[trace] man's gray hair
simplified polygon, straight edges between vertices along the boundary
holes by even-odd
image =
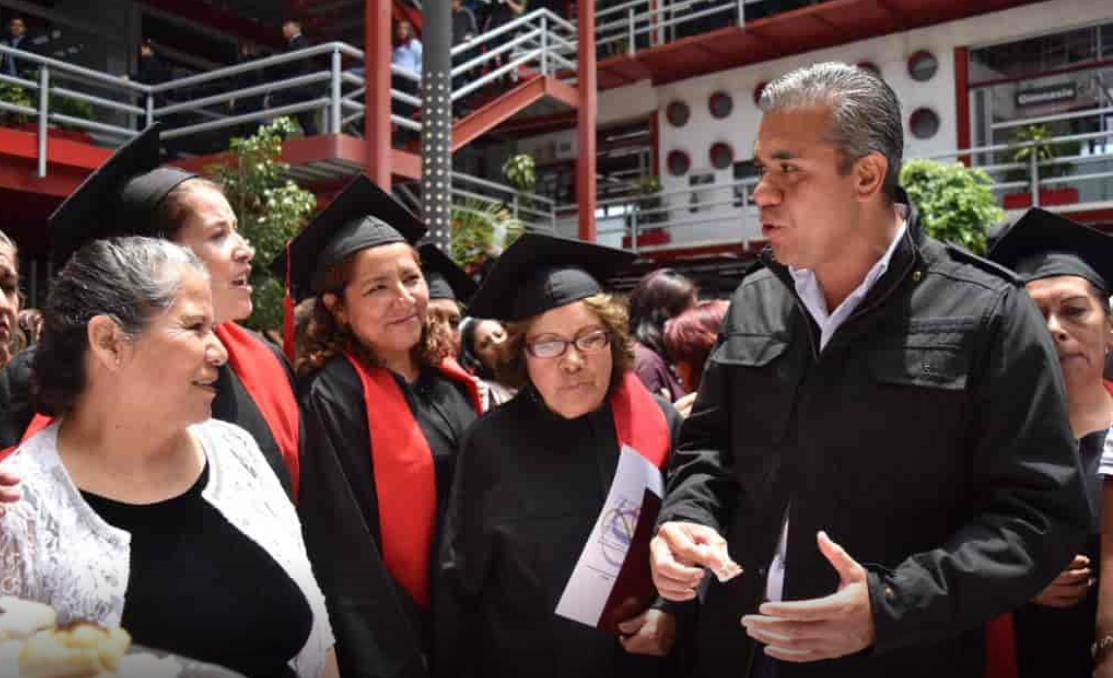
[[[894,197],[899,181],[904,141],[900,103],[892,89],[881,79],[861,68],[838,62],[825,62],[794,70],[777,78],[763,89],[758,105],[765,114],[821,107],[830,107],[832,124],[825,138],[838,146],[844,156],[844,163],[840,170],[846,173],[855,161],[875,151],[888,158],[888,170],[883,182],[884,191],[890,198]]]

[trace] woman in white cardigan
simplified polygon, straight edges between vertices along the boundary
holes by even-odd
[[[62,622],[83,619],[127,628],[137,643],[220,664],[248,676],[336,677],[332,635],[323,599],[308,562],[296,513],[253,439],[237,426],[209,419],[218,369],[228,355],[213,333],[212,298],[207,274],[196,256],[171,242],[142,238],[124,238],[91,243],[76,254],[55,282],[45,313],[45,331],[33,368],[40,412],[56,419],[25,443],[2,466],[22,478],[22,500],[9,506],[0,521],[0,592],[52,604]]]

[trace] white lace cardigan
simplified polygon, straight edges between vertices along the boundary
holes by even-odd
[[[64,467],[57,451],[57,422],[29,439],[1,467],[21,477],[21,500],[9,506],[0,521],[0,593],[52,604],[61,623],[82,618],[108,626],[119,625],[123,611],[130,564],[130,533],[110,526],[86,503]],[[189,427],[207,456],[209,478],[201,496],[231,524],[266,551],[287,573],[304,594],[313,614],[312,630],[304,647],[289,664],[301,678],[319,678],[324,668],[327,651],[334,643],[323,596],[311,570],[296,512],[252,437],[240,428],[216,419]]]

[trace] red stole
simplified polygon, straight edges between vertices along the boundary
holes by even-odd
[[[299,450],[299,409],[285,366],[256,336],[232,322],[224,322],[214,331],[227,350],[229,366],[238,377],[264,418],[289,470],[295,502],[298,495],[300,475]]]
[[[374,479],[377,494],[382,553],[386,569],[422,608],[428,608],[430,603],[430,560],[435,528],[437,505],[435,473],[432,451],[392,373],[384,368],[368,368],[350,354],[345,354],[362,383],[370,437]],[[439,367],[444,377],[467,384],[477,412],[482,411],[477,383],[454,362],[447,360]]]
[[[1012,614],[1007,613],[991,620],[986,626],[986,658],[984,678],[1018,678],[1018,666],[1015,631]]]
[[[622,383],[611,397],[612,409],[619,445],[629,445],[657,467],[663,469],[671,448],[671,437],[667,421],[659,405],[634,372],[630,371],[625,375]]]

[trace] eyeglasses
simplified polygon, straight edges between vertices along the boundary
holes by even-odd
[[[610,334],[605,330],[595,330],[578,336],[572,340],[565,339],[553,336],[544,336],[531,342],[526,343],[526,349],[529,354],[538,359],[554,359],[566,354],[569,345],[574,345],[579,352],[586,354],[596,353],[607,347],[610,342]]]

